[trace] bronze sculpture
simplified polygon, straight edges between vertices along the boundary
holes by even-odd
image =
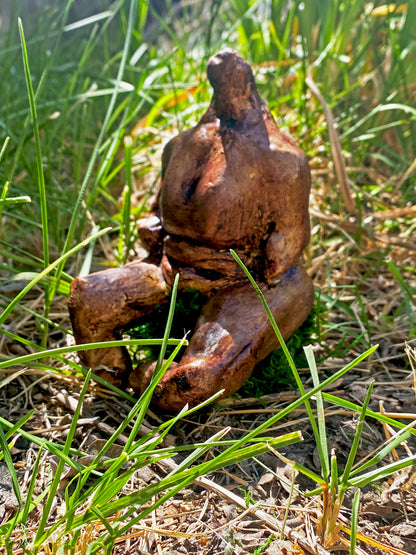
[[[163,409],[180,410],[185,403],[195,405],[222,388],[226,396],[236,391],[249,377],[256,363],[278,347],[278,341],[256,293],[228,250],[233,247],[260,285],[285,340],[305,321],[313,305],[313,282],[299,263],[299,259],[310,238],[308,206],[310,187],[310,172],[306,156],[293,140],[280,131],[267,107],[258,94],[250,65],[236,52],[227,48],[209,59],[207,74],[214,91],[210,107],[197,125],[173,138],[165,147],[162,158],[162,175],[160,189],[150,215],[139,223],[139,236],[149,252],[147,257],[118,268],[107,269],[73,281],[69,306],[75,338],[79,344],[119,338],[122,332],[148,316],[156,306],[168,300],[175,275],[179,273],[179,290],[198,290],[207,298],[188,346],[181,360],[171,364],[155,391],[153,401]],[[129,384],[136,390],[143,391],[151,379],[155,363],[133,369],[127,351],[121,347],[85,351],[81,356],[84,363],[117,385]]]

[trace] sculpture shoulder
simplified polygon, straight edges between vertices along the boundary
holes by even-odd
[[[252,189],[254,185],[267,194],[276,195],[281,191],[288,189],[290,194],[294,195],[310,188],[310,172],[307,156],[291,137],[279,129],[268,109],[262,119],[242,130],[236,131],[229,127],[223,137],[225,156],[227,163],[227,173],[231,178],[235,177],[241,191],[245,188]],[[251,180],[247,180],[247,175],[251,176]]]
[[[219,133],[219,123],[216,119],[204,123],[204,117],[198,125],[181,133],[170,140],[165,146],[162,155],[162,178],[166,173],[170,164],[180,163],[182,167],[200,161],[209,153],[214,143],[218,141]]]
[[[274,136],[271,143],[271,151],[272,155],[270,159],[273,168],[278,174],[280,179],[290,182],[296,182],[302,189],[305,187],[309,190],[311,181],[309,164],[307,156],[303,150],[294,142],[292,138],[281,131],[279,134]]]

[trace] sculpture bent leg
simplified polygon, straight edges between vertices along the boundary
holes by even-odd
[[[75,278],[71,285],[71,295],[69,301],[69,308],[75,339],[78,344],[115,340],[120,338],[123,331],[154,310],[155,305],[160,304],[168,300],[169,287],[165,281],[159,266],[142,261],[137,261],[118,268],[107,269],[82,278]],[[122,385],[131,369],[130,356],[125,348],[115,347],[80,351],[80,358],[85,365],[96,370],[99,375],[116,385]]]
[[[278,347],[279,343],[259,298],[249,282],[225,288],[213,296],[203,308],[194,333],[180,363],[172,363],[155,389],[153,402],[164,409],[178,411],[187,403],[193,407],[208,398],[219,390],[224,389],[224,397],[238,390],[250,376],[256,363]],[[271,285],[263,284],[261,289],[285,340],[305,321],[313,305],[313,283],[303,268],[295,265]],[[130,383],[133,388],[143,391],[150,381],[156,363],[134,370],[130,378]]]

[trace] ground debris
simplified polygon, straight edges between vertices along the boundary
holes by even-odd
[[[415,291],[414,251],[406,246],[406,226],[382,233],[380,219],[371,208],[372,225],[377,233],[373,240],[356,232],[343,217],[327,212],[335,195],[324,181],[317,178],[314,187],[312,225],[314,232],[307,268],[314,281],[322,313],[320,342],[314,347],[320,378],[325,379],[349,363],[371,345],[380,345],[374,354],[330,386],[325,392],[358,406],[364,398],[371,380],[376,380],[369,408],[407,424],[416,419],[413,361],[407,353],[415,353],[416,337],[411,335],[412,313],[407,307],[402,289],[385,262],[387,256],[399,267],[410,291]],[[271,452],[251,461],[230,466],[209,476],[210,480],[241,499],[243,507],[216,493],[205,489],[201,484],[190,486],[156,510],[153,520],[147,519],[135,539],[124,540],[115,547],[114,554],[193,553],[204,555],[252,553],[274,538],[261,553],[297,555],[308,552],[295,540],[305,538],[322,553],[315,531],[318,502],[294,492],[289,508],[285,539],[280,541],[280,531],[271,527],[267,519],[260,520],[253,511],[253,506],[277,525],[282,523],[288,504],[293,468],[283,466]],[[44,439],[62,443],[67,435],[83,380],[60,362],[54,374],[39,367],[10,368],[1,372],[0,416],[14,423],[32,408],[36,411],[24,429]],[[395,474],[391,479],[368,486],[362,490],[358,531],[365,537],[402,550],[410,554],[416,553],[416,506],[415,467],[410,467]],[[228,439],[238,439],[297,398],[297,391],[289,390],[270,393],[259,399],[235,397],[223,400],[205,411],[194,414],[170,430],[168,445],[194,444],[206,441],[221,429],[230,428]],[[72,445],[91,456],[114,432],[129,412],[131,405],[92,381]],[[320,473],[315,443],[305,409],[302,405],[291,413],[290,419],[277,422],[265,432],[269,437],[300,429],[305,440],[281,450],[287,458]],[[326,426],[329,446],[335,449],[340,467],[345,463],[357,428],[358,413],[325,401]],[[391,432],[374,419],[368,418],[365,423],[357,459],[362,460],[381,446]],[[0,518],[18,509],[7,467],[2,463],[0,472]],[[30,477],[38,447],[32,445],[12,451],[13,463]],[[128,486],[133,490],[158,480],[162,473],[155,463],[136,472]],[[12,331],[38,342],[38,331],[32,320],[15,318]],[[41,463],[34,494],[39,495],[47,486],[51,457],[45,456]],[[146,433],[163,422],[165,415],[149,412],[142,432]],[[4,358],[19,350],[19,343],[2,339],[0,353]],[[401,458],[415,452],[416,442],[413,435],[404,447],[396,448]],[[387,552],[360,541],[359,548],[368,555],[383,555]],[[298,474],[294,485],[301,490],[312,489],[316,485]],[[352,489],[346,496],[342,512],[348,525],[351,512]],[[66,300],[61,298],[59,308],[62,327],[68,327]],[[309,369],[299,368],[306,391],[312,387]],[[32,311],[39,300],[29,297],[21,302]],[[17,474],[23,495],[30,480]],[[40,508],[31,515],[33,530],[39,520]],[[402,199],[389,198],[400,209]],[[128,440],[127,433],[119,437],[120,445]],[[219,453],[214,449],[205,456],[214,457]],[[151,532],[154,523],[162,531]],[[382,464],[393,462],[388,456]],[[288,539],[291,531],[299,535]],[[63,497],[56,503],[64,505]]]
[[[11,477],[9,470],[4,462],[0,462],[0,523],[8,511],[16,511],[19,506],[18,500],[15,494],[13,489],[13,485]]]

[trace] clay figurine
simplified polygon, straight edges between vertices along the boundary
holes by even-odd
[[[225,397],[238,390],[250,376],[255,364],[280,345],[258,296],[229,251],[234,249],[259,284],[285,340],[304,322],[313,305],[313,286],[299,259],[310,238],[308,207],[310,187],[310,172],[306,156],[293,140],[279,130],[269,110],[258,94],[250,65],[235,51],[226,49],[209,58],[207,74],[214,91],[210,107],[197,125],[173,138],[164,148],[160,189],[149,217],[139,223],[139,237],[150,253],[146,258],[73,280],[69,305],[75,338],[78,344],[118,339],[124,331],[145,320],[157,305],[168,301],[175,274],[179,273],[179,290],[194,290],[204,293],[206,300],[188,345],[180,361],[171,364],[155,391],[152,402],[164,409],[178,411],[187,403],[192,407],[223,388]],[[116,385],[142,392],[150,381],[155,363],[133,369],[127,350],[123,348],[105,348],[85,351],[80,355],[84,364]]]

